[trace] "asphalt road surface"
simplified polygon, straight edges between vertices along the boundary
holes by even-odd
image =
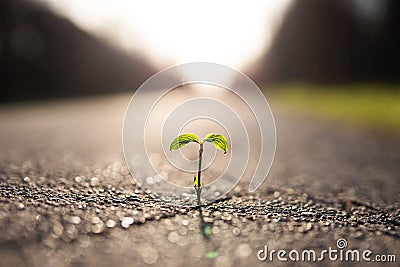
[[[319,121],[288,113],[272,101],[277,127],[278,141],[276,158],[268,179],[255,194],[249,194],[242,185],[238,187],[222,200],[204,207],[201,214],[197,208],[170,206],[154,199],[134,184],[124,163],[121,142],[122,120],[130,95],[118,95],[105,97],[7,105],[0,108],[0,266],[145,266],[153,264],[157,266],[269,266],[294,264],[307,267],[311,261],[288,262],[280,261],[275,252],[273,260],[260,261],[256,254],[267,246],[269,251],[283,249],[287,251],[286,258],[292,249],[302,253],[302,249],[315,250],[318,259],[322,250],[331,248],[338,250],[339,259],[331,261],[326,253],[323,261],[315,262],[315,266],[362,265],[366,263],[340,260],[339,252],[354,249],[361,251],[372,250],[371,261],[378,254],[389,260],[392,254],[396,256],[397,263],[370,261],[368,265],[398,266],[400,260],[399,245],[400,207],[399,203],[400,161],[400,139],[392,135],[385,135]],[[338,249],[337,239],[345,239],[348,246]]]

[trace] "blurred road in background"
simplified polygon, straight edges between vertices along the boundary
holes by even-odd
[[[174,207],[154,200],[135,185],[123,160],[121,138],[121,126],[125,108],[130,98],[129,94],[70,100],[46,101],[29,104],[14,104],[1,107],[0,117],[1,147],[0,170],[0,244],[1,266],[107,266],[117,264],[121,266],[140,266],[154,263],[160,266],[210,266],[244,266],[265,264],[257,260],[256,253],[266,245],[273,249],[321,249],[335,246],[337,238],[346,238],[351,248],[368,249],[381,254],[398,254],[399,226],[399,156],[400,143],[398,139],[384,138],[375,133],[345,128],[342,124],[328,123],[286,111],[282,104],[271,99],[271,105],[275,112],[278,135],[277,156],[269,177],[260,190],[251,195],[239,186],[224,200],[206,207],[203,211],[204,221],[213,224],[208,238],[201,236],[199,211],[186,207]],[[318,265],[331,265],[328,260]]]

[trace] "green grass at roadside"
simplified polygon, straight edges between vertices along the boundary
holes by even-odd
[[[296,85],[288,85],[274,86],[273,90],[268,90],[268,95],[286,109],[293,111],[307,114],[324,119],[332,120],[358,127],[367,127],[371,129],[384,130],[384,131],[400,133],[400,85],[365,84],[334,86]]]

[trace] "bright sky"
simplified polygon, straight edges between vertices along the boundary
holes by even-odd
[[[291,0],[229,1],[213,1],[209,0],[195,1],[180,1],[176,0],[162,1],[149,0],[145,1],[113,0],[39,0],[47,3],[54,10],[68,18],[81,28],[108,40],[130,52],[139,52],[156,64],[166,65],[197,61],[207,61],[230,65],[236,67],[242,67],[251,62],[263,53],[270,43],[273,34]]]

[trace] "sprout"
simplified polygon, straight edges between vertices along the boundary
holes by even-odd
[[[199,158],[198,171],[197,176],[194,176],[194,186],[197,193],[198,203],[200,206],[200,196],[202,184],[201,181],[201,166],[202,162],[203,144],[207,142],[213,143],[216,148],[222,150],[225,155],[228,149],[228,144],[226,139],[224,135],[209,133],[201,142],[195,134],[190,133],[186,133],[181,135],[174,139],[170,146],[171,151],[179,149],[189,143],[194,142],[199,144]]]

